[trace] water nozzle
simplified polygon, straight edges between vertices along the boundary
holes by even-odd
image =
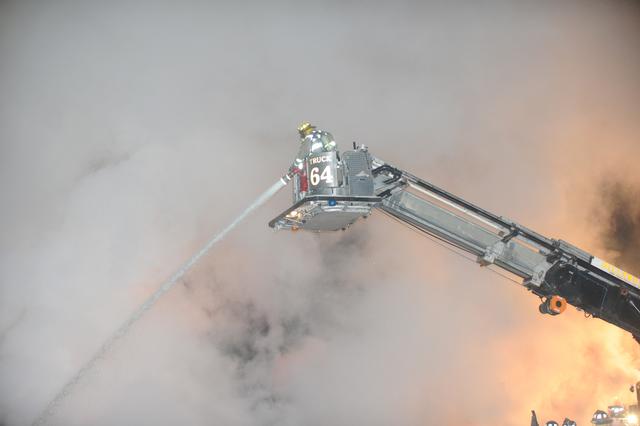
[[[290,170],[284,175],[280,178],[280,180],[285,186],[291,181],[293,174],[294,173]]]

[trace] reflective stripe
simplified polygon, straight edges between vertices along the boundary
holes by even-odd
[[[636,277],[633,275],[603,260],[596,257],[593,257],[591,264],[596,267],[625,282],[635,287],[640,289],[640,278]]]

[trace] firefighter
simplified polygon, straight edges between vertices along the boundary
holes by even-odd
[[[311,154],[321,152],[327,152],[336,151],[337,145],[331,133],[321,130],[319,130],[308,122],[303,122],[298,128],[298,132],[300,136],[300,148],[293,165],[292,164],[292,169],[297,167],[299,170],[303,170],[305,158]]]

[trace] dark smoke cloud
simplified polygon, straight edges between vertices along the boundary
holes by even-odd
[[[616,262],[622,267],[635,274],[640,276],[640,184],[615,181],[605,183],[602,187],[600,194],[602,202],[598,206],[597,214],[600,218],[599,222],[602,226],[601,236],[603,248],[611,252]]]

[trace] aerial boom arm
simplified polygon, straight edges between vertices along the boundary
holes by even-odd
[[[511,274],[526,288],[541,298],[540,312],[554,316],[562,313],[569,304],[591,316],[600,318],[632,333],[637,341],[640,334],[640,279],[606,262],[567,242],[546,237],[504,217],[493,214],[410,173],[372,156],[364,145],[358,146],[354,143],[354,149],[340,153],[336,150],[312,152],[301,162],[296,173],[288,175],[293,181],[293,205],[271,221],[270,226],[276,229],[307,230],[316,232],[345,230],[360,218],[368,216],[373,209],[377,209],[433,238],[470,255],[482,266],[493,266]]]
[[[545,300],[540,307],[541,312],[556,315],[564,310],[564,304],[568,303],[592,316],[601,318],[630,332],[635,336],[640,336],[640,290],[637,278],[615,267],[564,241],[547,238],[513,221],[493,214],[407,172],[376,159],[372,172],[375,178],[377,194],[382,198],[379,208],[386,213],[427,234],[476,257],[478,263],[483,266],[494,265],[522,279],[522,285]]]

